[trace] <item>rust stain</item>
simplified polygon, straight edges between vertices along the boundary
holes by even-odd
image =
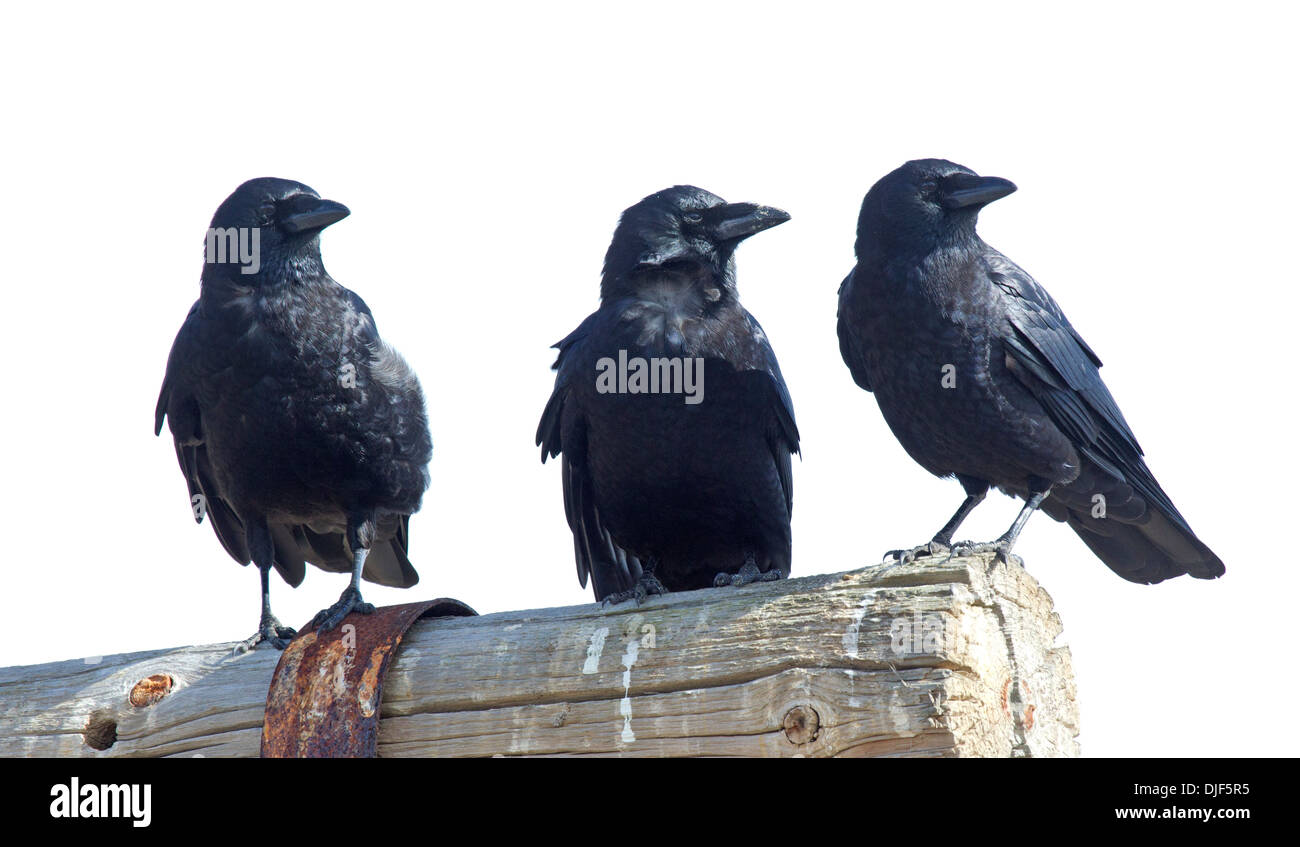
[[[337,628],[321,635],[309,626],[283,651],[268,692],[261,747],[262,757],[374,757],[376,746],[379,705],[382,701],[382,683],[395,650],[409,626],[420,617],[476,615],[469,606],[446,597],[431,601],[378,608],[370,615],[350,614]]]
[[[158,673],[140,680],[133,686],[128,698],[131,705],[138,708],[142,708],[154,705],[166,696],[171,690],[174,684],[174,679],[170,675]]]
[[[1023,712],[1023,723],[1026,731],[1031,730],[1034,724],[1034,714],[1037,707],[1029,701],[1032,694],[1030,684],[1025,680],[1021,680],[1020,683],[1022,699],[1027,705]]]
[[[386,667],[387,655],[400,641],[400,637],[377,647],[371,651],[370,658],[360,678],[357,694],[358,706],[362,715],[368,718],[373,716],[377,710],[382,683],[382,675]]]

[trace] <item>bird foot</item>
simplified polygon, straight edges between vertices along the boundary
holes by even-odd
[[[317,613],[312,622],[318,632],[325,632],[337,626],[351,612],[368,615],[374,612],[374,605],[363,601],[359,590],[350,586],[341,593],[340,600],[330,607]]]
[[[1018,557],[1011,556],[1012,544],[1005,539],[999,539],[995,541],[978,543],[970,542],[961,542],[954,544],[951,550],[951,556],[956,557],[995,553],[994,562],[1010,563],[1013,558],[1018,561]]]
[[[641,605],[649,596],[659,596],[669,593],[665,586],[651,572],[643,572],[634,587],[629,590],[610,594],[600,602],[603,607],[619,604],[633,599],[637,605]]]
[[[781,571],[773,569],[762,573],[752,559],[747,559],[745,563],[735,575],[727,572],[721,572],[716,575],[714,581],[714,587],[734,586],[738,587],[755,582],[775,581],[783,578]]]
[[[283,650],[297,634],[295,629],[285,626],[273,615],[266,615],[261,618],[258,630],[254,635],[238,644],[235,649],[235,653],[245,653],[253,649],[259,644],[264,642],[269,643],[276,649]]]
[[[952,550],[949,546],[939,541],[933,540],[925,544],[909,549],[887,551],[882,560],[882,564],[891,562],[898,565],[909,564],[919,558],[935,556],[947,556],[951,554]]]

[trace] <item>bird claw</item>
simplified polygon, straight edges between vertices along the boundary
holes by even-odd
[[[352,612],[365,615],[373,613],[375,608],[372,604],[363,601],[360,591],[350,586],[341,595],[339,601],[330,607],[317,613],[312,622],[318,632],[325,632],[335,627]]]
[[[640,605],[650,596],[660,596],[668,593],[667,589],[653,573],[643,572],[633,588],[625,591],[612,593],[601,600],[602,607],[607,607],[625,602],[629,600],[634,600],[636,605]]]
[[[953,549],[941,542],[932,540],[924,544],[910,549],[890,550],[883,557],[882,564],[891,562],[896,565],[909,564],[920,558],[935,556],[950,556]]]
[[[277,650],[284,650],[298,633],[291,627],[284,626],[275,616],[271,615],[263,618],[256,633],[243,641],[235,649],[236,653],[247,653],[263,642],[269,643]]]
[[[721,572],[716,575],[714,581],[714,587],[741,586],[756,582],[776,581],[783,578],[781,571],[773,569],[762,573],[752,559],[747,559],[738,572],[734,575],[727,572]]]
[[[951,553],[952,557],[959,557],[992,553],[996,554],[993,559],[993,565],[999,563],[1010,564],[1013,558],[1011,551],[1011,544],[1004,539],[1000,539],[996,541],[979,543],[963,542],[953,545]]]

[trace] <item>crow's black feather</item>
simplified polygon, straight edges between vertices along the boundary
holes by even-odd
[[[362,560],[364,579],[403,588],[419,580],[407,557],[407,523],[427,487],[431,446],[423,395],[413,370],[379,337],[371,311],[359,296],[335,282],[324,269],[319,250],[319,231],[348,214],[346,208],[293,181],[263,177],[243,184],[217,209],[210,232],[235,233],[255,256],[207,250],[200,295],[175,339],[155,412],[155,432],[168,420],[192,502],[199,498],[196,517],[210,516],[219,541],[237,562],[275,568],[291,586],[302,582],[306,562],[329,571],[349,572]]]
[[[990,485],[1024,498],[1050,490],[1040,507],[1057,520],[1064,520],[1113,571],[1132,582],[1152,583],[1185,574],[1208,579],[1224,574],[1224,564],[1193,532],[1146,466],[1141,447],[1099,373],[1101,362],[1050,296],[1030,275],[980,239],[975,230],[979,208],[1016,189],[1006,180],[986,178],[945,160],[916,160],[883,177],[866,195],[859,218],[856,267],[840,287],[838,329],[842,355],[858,385],[875,394],[885,419],[907,452],[926,469],[939,476],[956,475],[976,503]],[[960,511],[930,544],[945,547],[967,510]],[[1003,537],[1013,543],[1018,527]]]
[[[698,188],[679,186],[649,196],[623,213],[605,260],[600,308],[557,344],[556,383],[536,432],[543,459],[561,455],[565,513],[573,535],[579,582],[591,578],[596,599],[626,596],[653,578],[669,591],[706,587],[727,575],[740,573],[739,579],[789,575],[791,553],[790,516],[793,502],[791,456],[800,444],[792,403],[771,346],[759,324],[741,305],[736,291],[734,249],[742,239],[789,219],[782,211],[750,204],[729,204]],[[601,361],[619,361],[620,353],[629,359],[699,361],[703,376],[701,402],[688,404],[684,393],[603,393],[597,386]]]

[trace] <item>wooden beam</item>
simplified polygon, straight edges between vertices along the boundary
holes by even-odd
[[[1069,650],[1057,643],[1063,629],[1047,594],[1019,564],[996,564],[982,555],[805,577],[753,586],[687,592],[606,608],[594,604],[421,621],[412,626],[394,658],[384,689],[378,747],[380,756],[602,755],[606,756],[1077,756],[1078,716]],[[169,649],[0,670],[0,756],[257,756],[266,693],[279,653],[266,648],[238,656],[227,644]]]

